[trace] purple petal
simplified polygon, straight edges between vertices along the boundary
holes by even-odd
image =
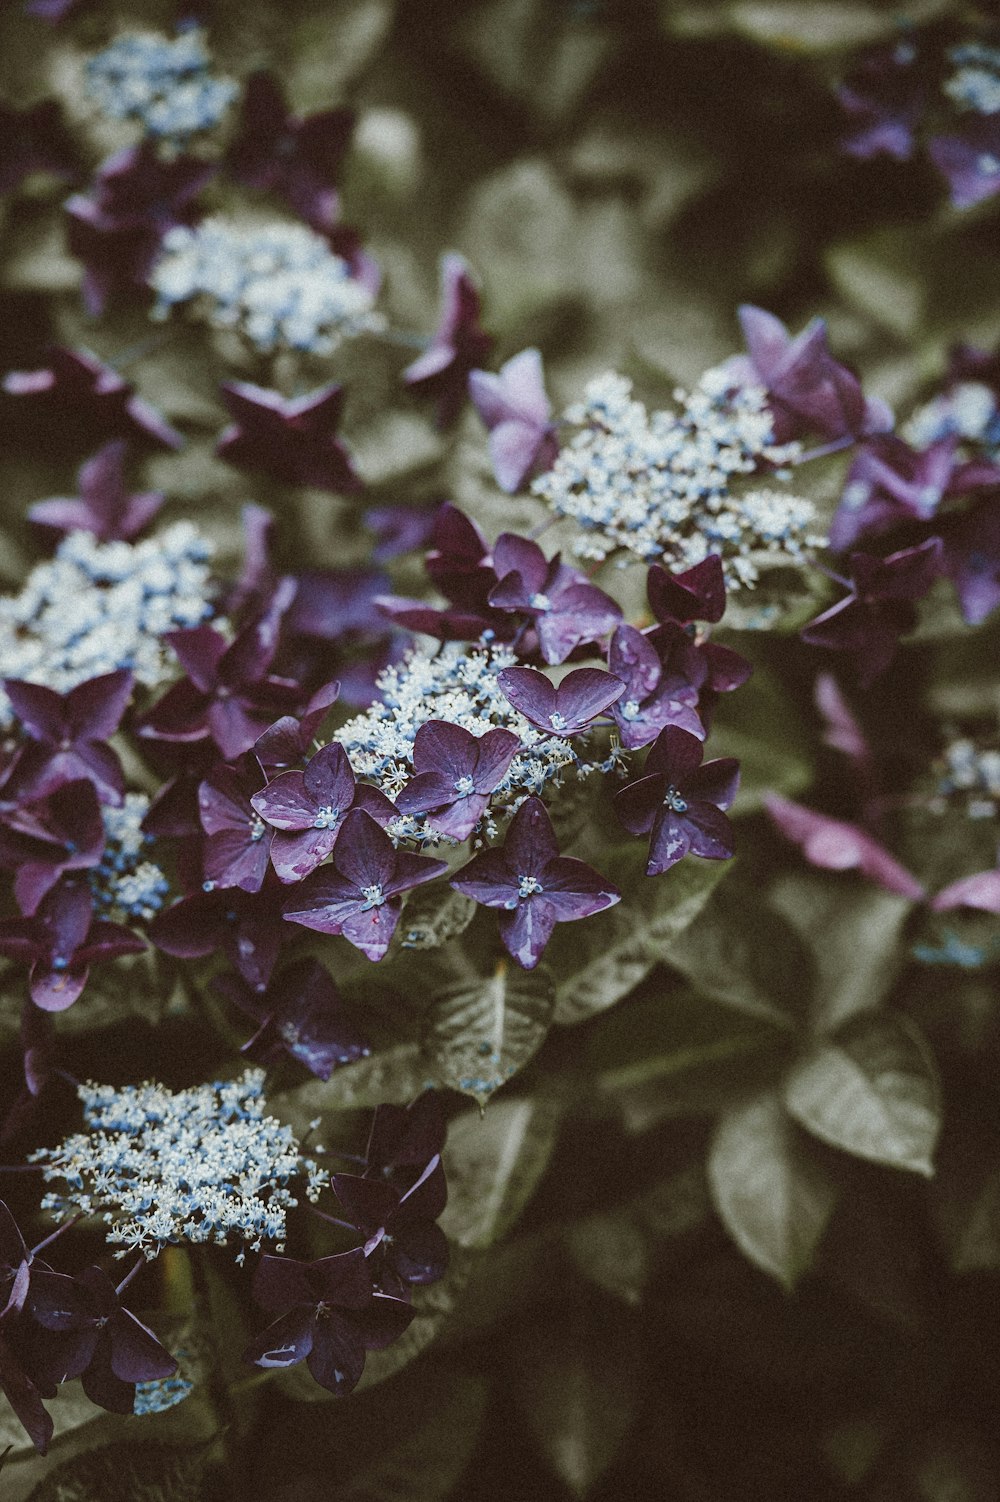
[[[934,911],[944,911],[963,906],[1000,915],[1000,870],[994,869],[977,873],[950,884],[938,893],[931,904]]]
[[[510,956],[524,969],[529,970],[536,967],[555,927],[557,919],[555,909],[541,895],[520,899],[513,910],[501,910],[498,921],[501,939]]]
[[[858,869],[870,880],[885,890],[919,901],[925,894],[922,885],[880,844],[857,826],[833,819],[776,795],[771,795],[764,801],[769,815],[782,833],[801,848],[811,864],[830,870]]]
[[[365,1348],[362,1334],[355,1323],[333,1311],[326,1314],[325,1318],[316,1324],[312,1348],[306,1359],[311,1374],[318,1384],[334,1394],[346,1394],[355,1387],[363,1372],[365,1361]]]
[[[265,1369],[286,1369],[305,1360],[312,1351],[315,1325],[315,1314],[310,1306],[297,1306],[281,1316],[262,1332],[252,1338],[243,1352],[243,1361]]]
[[[110,1325],[111,1367],[114,1374],[122,1381],[133,1383],[164,1379],[177,1371],[177,1363],[152,1332],[128,1311],[121,1309]]]
[[[250,802],[259,815],[276,829],[297,831],[313,828],[317,810],[316,800],[306,791],[304,773],[299,770],[289,770],[272,779],[267,786],[251,796]]]

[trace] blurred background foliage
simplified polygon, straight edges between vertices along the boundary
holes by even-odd
[[[263,1502],[521,1502],[659,1497],[688,1501],[992,1502],[1000,1493],[1000,1150],[996,973],[914,965],[910,951],[927,919],[858,880],[808,873],[758,814],[765,790],[797,796],[836,785],[810,696],[810,672],[781,638],[740,641],[758,662],[755,680],[719,717],[712,750],[744,758],[742,853],[735,871],[710,899],[711,871],[688,916],[707,903],[685,937],[658,928],[655,903],[622,935],[612,913],[550,946],[545,1007],[557,1025],[539,1054],[530,1025],[516,1035],[521,1074],[480,1114],[471,1101],[449,1134],[453,1271],[356,1397],[340,1404],[303,1402],[294,1383],[235,1389],[251,1495]],[[804,0],[259,0],[200,7],[222,69],[271,68],[299,113],[347,102],[359,117],[344,184],[344,212],[383,267],[391,326],[423,332],[435,325],[439,254],[459,249],[477,271],[497,361],[537,344],[556,406],[576,399],[588,374],[617,367],[659,399],[737,348],[736,305],[756,301],[797,327],[816,314],[828,319],[834,350],[902,414],[943,375],[950,345],[1000,340],[997,258],[1000,199],[958,213],[927,163],[856,162],[836,150],[843,123],[831,89],[856,49],[894,38],[903,19],[928,31],[962,24],[962,3]],[[225,365],[193,330],[158,345],[141,310],[87,320],[78,297],[80,267],[65,250],[61,186],[40,178],[0,208],[0,369],[36,366],[50,341],[84,345],[116,363],[189,439],[183,452],[149,458],[141,479],[168,492],[167,516],[191,514],[237,559],[241,503],[254,498],[279,512],[279,550],[321,568],[363,560],[371,547],[357,503],[237,474],[213,457]],[[449,445],[395,383],[404,356],[393,348],[337,357],[349,391],[344,432],[368,487],[363,501],[455,499],[490,533],[534,520],[534,504],[496,492],[477,419],[468,412]],[[193,1403],[181,1444],[165,1424],[124,1459],[101,1451],[103,1418],[79,1415],[80,1455],[57,1445],[46,1465],[13,1452],[0,1485],[41,1502],[206,1496]],[[89,117],[73,89],[81,58],[121,26],[173,26],[174,4],[90,5],[53,31],[8,0],[0,17],[0,88],[17,107],[58,93],[89,168],[119,142]],[[935,716],[996,714],[996,627],[915,646],[876,715],[885,738],[934,739]],[[0,569],[13,584],[36,555],[23,513],[39,497],[69,493],[82,453],[70,435],[31,433],[11,400],[0,406]],[[344,1120],[382,1099],[408,1099],[427,1071],[420,1037],[403,1036],[325,1085],[289,1085],[285,1113]],[[179,1068],[169,997],[158,1016],[119,979],[144,1024],[126,1043],[81,1011],[79,1074],[136,1078],[154,1049],[162,1078]],[[901,836],[947,879],[966,870],[964,826],[948,840],[901,819]],[[86,1002],[112,1020],[122,1000],[96,991]],[[408,988],[433,957],[408,957]]]

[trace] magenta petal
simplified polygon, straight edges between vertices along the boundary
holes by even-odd
[[[800,847],[810,863],[825,869],[838,870],[858,869],[872,881],[886,890],[919,901],[925,896],[923,886],[874,839],[855,825],[833,819],[776,795],[766,798],[767,811],[781,832]]]
[[[499,914],[499,928],[502,941],[509,954],[525,970],[535,969],[554,930],[557,920],[554,908],[539,895],[519,901],[513,910],[502,909]]]
[[[1000,869],[992,869],[963,878],[942,889],[933,899],[932,906],[935,911],[944,911],[963,906],[1000,915]]]

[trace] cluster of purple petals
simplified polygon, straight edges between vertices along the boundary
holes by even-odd
[[[58,1231],[30,1250],[8,1207],[0,1200],[0,1387],[37,1450],[44,1455],[52,1438],[53,1422],[42,1401],[56,1397],[59,1384],[80,1377],[87,1397],[101,1408],[116,1414],[132,1414],[137,1383],[164,1379],[176,1373],[177,1363],[152,1332],[121,1302],[126,1286],[143,1265],[142,1258],[117,1286],[102,1268],[92,1265],[73,1275],[56,1272],[38,1254],[60,1235]]]
[[[923,152],[944,180],[954,207],[965,210],[994,196],[1000,189],[1000,112],[986,113],[955,108],[943,87],[948,73],[947,52],[940,46],[906,35],[894,44],[880,46],[860,55],[837,89],[837,98],[846,118],[841,150],[862,161],[885,156],[902,163]]]

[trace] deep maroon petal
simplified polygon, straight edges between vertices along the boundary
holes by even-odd
[[[250,1340],[243,1353],[243,1361],[265,1369],[286,1369],[303,1361],[308,1357],[313,1347],[315,1324],[315,1312],[311,1304],[290,1309],[265,1329]]]
[[[308,1273],[309,1265],[291,1258],[266,1254],[261,1257],[254,1275],[253,1286],[253,1297],[255,1302],[267,1310],[286,1309],[295,1304],[309,1305],[314,1299]]]
[[[365,1361],[365,1348],[362,1334],[355,1321],[347,1318],[335,1311],[329,1311],[315,1324],[312,1348],[306,1359],[310,1372],[318,1384],[337,1395],[348,1393],[355,1387],[363,1372]]]
[[[110,1345],[110,1362],[113,1374],[123,1381],[133,1383],[164,1379],[177,1371],[177,1363],[152,1332],[129,1311],[121,1309],[108,1326]]]

